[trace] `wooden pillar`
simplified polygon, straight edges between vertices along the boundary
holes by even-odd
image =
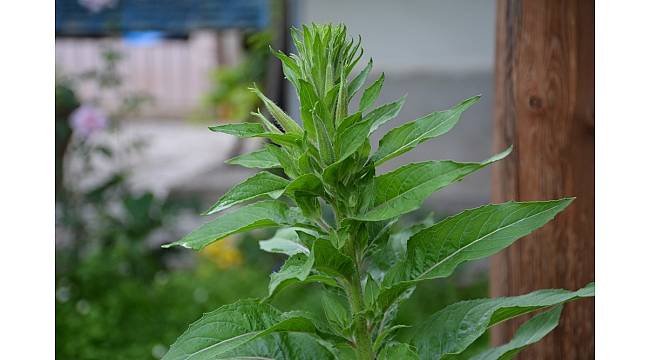
[[[576,196],[575,202],[552,222],[493,258],[491,266],[491,292],[493,296],[517,295],[543,288],[558,288],[577,289],[594,280],[594,2],[589,0],[498,0],[495,88],[495,148],[501,150],[512,143],[515,150],[509,158],[495,166],[493,175],[493,201],[498,202],[510,200],[540,200]],[[523,352],[521,359],[589,359],[594,357],[594,300],[585,300],[566,305],[559,328],[540,343]],[[509,340],[523,319],[496,327],[492,332],[492,344],[500,344]]]

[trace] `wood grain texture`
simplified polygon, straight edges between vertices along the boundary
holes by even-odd
[[[493,201],[498,202],[510,200],[540,200],[576,196],[576,201],[552,222],[493,258],[491,266],[491,296],[518,295],[542,288],[564,288],[575,290],[594,280],[594,2],[587,0],[498,0],[495,88],[495,150],[513,144],[515,150],[509,158],[495,165],[493,176]],[[594,359],[594,300],[584,300],[567,305],[559,328],[541,342],[521,353],[520,359]],[[507,342],[524,319],[496,327],[492,332],[492,341],[495,345]]]

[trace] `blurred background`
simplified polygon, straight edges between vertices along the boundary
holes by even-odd
[[[478,162],[490,156],[492,148],[492,118],[496,1],[390,1],[190,0],[56,0],[56,358],[67,359],[161,359],[174,338],[203,313],[240,298],[265,296],[269,273],[278,268],[284,259],[259,251],[257,241],[273,236],[273,231],[258,231],[216,243],[198,254],[187,250],[159,248],[162,243],[174,241],[208,219],[198,215],[233,185],[252,174],[249,170],[224,164],[224,160],[263,145],[258,140],[240,140],[206,129],[216,123],[248,121],[259,104],[247,87],[256,82],[272,99],[298,119],[296,96],[282,76],[279,62],[270,56],[268,46],[291,52],[287,28],[309,22],[344,22],[353,36],[361,35],[366,56],[374,59],[372,79],[387,72],[380,104],[408,94],[405,106],[393,126],[437,110],[443,110],[472,95],[483,94],[482,101],[464,114],[463,120],[450,134],[422,145],[382,170],[386,171],[405,162],[440,159]],[[488,296],[487,261],[464,267],[449,279],[430,282],[418,289],[400,314],[404,322],[418,319],[460,299]],[[421,211],[408,215],[416,221],[433,213],[435,219],[490,201],[490,175],[485,170],[432,196]],[[280,309],[297,306],[320,313],[318,293],[307,286],[289,289],[274,301]],[[375,133],[375,143],[386,130]],[[485,338],[477,346],[488,346]]]

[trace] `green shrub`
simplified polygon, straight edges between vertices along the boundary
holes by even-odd
[[[229,162],[246,166],[266,168],[282,167],[287,178],[263,170],[232,188],[206,214],[215,214],[240,203],[261,200],[221,215],[169,246],[181,246],[197,250],[233,234],[259,228],[280,227],[275,237],[259,244],[263,250],[289,256],[281,269],[271,274],[266,298],[241,300],[206,314],[190,326],[171,347],[164,359],[270,358],[277,359],[438,359],[457,355],[467,357],[472,345],[494,324],[540,309],[547,309],[524,324],[509,344],[475,355],[482,359],[510,358],[526,346],[542,338],[558,324],[563,302],[594,295],[593,283],[578,291],[544,290],[510,298],[478,299],[453,304],[416,323],[409,338],[398,337],[407,324],[397,321],[397,310],[421,282],[450,276],[463,262],[486,258],[547,223],[571,203],[573,199],[492,204],[464,211],[435,223],[428,222],[397,231],[392,226],[403,215],[418,209],[427,196],[509,155],[511,148],[481,162],[430,161],[408,164],[386,174],[376,175],[376,167],[414,148],[418,144],[448,132],[459,120],[462,113],[480,99],[477,95],[459,103],[449,110],[435,112],[390,130],[373,150],[369,140],[372,132],[398,115],[405,98],[373,108],[385,79],[383,74],[362,92],[357,107],[349,105],[372,69],[372,61],[356,76],[348,80],[361,55],[360,41],[349,40],[344,26],[314,25],[292,33],[297,54],[275,53],[282,62],[285,75],[299,94],[302,127],[255,88],[273,119],[257,114],[261,122],[213,126],[211,130],[241,137],[263,137],[273,142],[263,149]],[[271,304],[275,295],[293,284],[320,283],[325,322],[306,310],[283,312]],[[335,214],[329,222],[324,219],[323,212]]]

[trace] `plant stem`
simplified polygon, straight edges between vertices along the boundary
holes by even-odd
[[[366,316],[364,313],[364,308],[360,272],[360,268],[357,260],[356,247],[353,246],[352,256],[354,254],[354,270],[350,284],[350,302],[354,321],[353,325],[356,348],[357,359],[362,360],[371,360],[375,358],[372,350],[372,345],[368,329]]]

